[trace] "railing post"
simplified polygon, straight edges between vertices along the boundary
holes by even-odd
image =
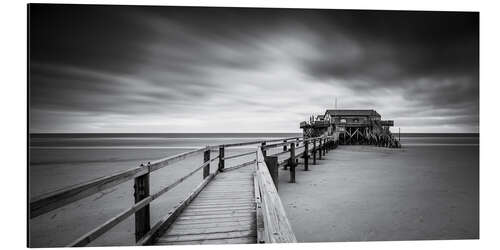
[[[136,242],[140,240],[150,229],[150,205],[148,204],[136,212],[135,213],[135,236]],[[139,176],[134,179],[134,196],[135,204],[146,198],[150,195],[150,191],[149,172],[145,174],[140,176]],[[145,166],[142,163],[141,166]]]
[[[283,152],[286,152],[288,150],[287,145],[289,144],[285,144],[283,147]],[[287,166],[288,167],[286,163],[283,168],[285,170],[287,170]],[[287,140],[285,140],[282,142],[287,143]]]
[[[321,137],[319,140],[319,148],[318,152],[319,154],[319,158],[317,159],[321,160],[322,158],[323,144],[323,140]]]
[[[304,165],[305,171],[308,171],[308,165],[309,151],[308,153],[309,149],[309,142],[304,140],[304,155],[303,153],[304,159]]]
[[[219,148],[219,161],[218,168],[219,172],[223,172],[225,167],[224,155],[225,149],[224,150],[224,145],[221,145]]]
[[[290,171],[290,183],[295,183],[295,169],[296,165],[295,158],[295,143],[292,143],[290,149],[290,157],[289,161]]]
[[[300,144],[299,138],[297,138],[296,141],[296,147],[294,148],[298,148]],[[297,156],[295,160],[296,165],[298,165],[299,161],[299,159]]]
[[[263,156],[266,157],[267,153],[264,147],[266,144],[266,142],[262,142],[261,145],[262,148],[261,148]]]
[[[316,143],[316,139],[313,139],[313,165],[316,165],[316,160],[317,150]]]
[[[209,176],[210,172],[210,163],[208,163],[203,169],[203,179],[204,179]],[[210,148],[209,148],[205,151],[204,152],[204,159],[203,163],[207,163],[205,162],[210,161]]]
[[[264,159],[267,167],[269,171],[274,184],[276,188],[277,191],[278,189],[278,156],[266,156]]]

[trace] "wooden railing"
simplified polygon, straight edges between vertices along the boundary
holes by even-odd
[[[257,167],[254,179],[256,201],[257,213],[257,243],[293,243],[297,241],[287,217],[271,175],[268,168],[277,169],[276,160],[274,160],[274,164],[267,165],[261,148],[259,147],[257,151]]]
[[[182,211],[219,172],[229,171],[254,164],[257,164],[256,179],[257,186],[256,198],[262,206],[261,214],[263,218],[260,225],[264,233],[258,242],[296,242],[288,222],[281,221],[287,219],[277,193],[277,166],[290,166],[290,181],[295,183],[295,169],[297,157],[304,157],[305,170],[308,170],[309,153],[313,154],[313,164],[316,164],[316,153],[319,153],[319,160],[326,149],[326,142],[333,138],[330,136],[305,139],[300,137],[294,137],[271,140],[262,140],[212,146],[197,149],[143,164],[141,166],[65,188],[46,194],[34,197],[30,200],[29,217],[33,218],[108,189],[128,181],[134,180],[134,196],[135,204],[72,242],[67,246],[85,246],[133,214],[135,215],[135,236],[137,245],[145,245],[150,243],[156,236],[164,233]],[[150,203],[196,173],[203,168],[203,180],[188,196],[172,209],[151,228],[150,223]],[[200,153],[205,154],[202,164],[174,182],[162,188],[154,194],[150,194],[150,173]],[[253,145],[260,144],[257,150],[225,156],[225,148]],[[225,168],[225,160],[256,154],[256,158],[238,165]],[[210,175],[210,163],[218,159],[218,169]],[[265,152],[278,147],[283,147],[283,151],[267,156]],[[279,163],[276,156],[287,153],[291,154],[289,158]],[[210,158],[210,152],[218,150],[218,155]],[[295,149],[306,148],[302,153],[296,154]],[[271,164],[273,171],[269,172]],[[270,164],[266,165],[267,160]]]

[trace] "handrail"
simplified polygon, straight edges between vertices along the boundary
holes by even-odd
[[[270,243],[296,243],[297,241],[283,206],[264,159],[261,147],[258,147],[257,154],[257,163],[256,178],[258,182],[258,191],[260,191],[260,203],[261,207],[258,208],[262,214],[263,226],[262,239],[258,239],[259,242]]]
[[[224,144],[213,146],[214,147],[218,147],[222,146],[227,147],[234,147],[250,145],[259,144],[264,143],[262,142],[268,143],[280,141],[287,140],[300,139],[303,137],[291,137],[287,138],[283,138],[270,140],[261,140],[246,142],[238,143]]]
[[[130,180],[156,170],[183,159],[194,154],[199,153],[207,149],[207,147],[202,148],[182,153],[159,160],[155,161],[150,164],[126,170],[107,176],[98,178],[64,188],[45,194],[32,198],[30,202],[30,218],[34,218],[58,208],[87,197],[94,194],[113,187]]]
[[[248,155],[255,154],[255,152],[253,151],[249,151],[251,152],[247,152],[239,154],[228,156],[223,157],[222,160],[226,160],[240,157]]]

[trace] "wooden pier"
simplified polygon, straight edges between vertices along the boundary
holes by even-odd
[[[310,163],[315,164],[331,149],[335,148],[338,142],[336,137],[325,134],[315,137],[297,137],[263,141],[255,141],[221,145],[209,146],[151,162],[137,167],[66,188],[30,199],[29,212],[30,219],[34,218],[82,199],[111,188],[128,181],[134,180],[134,205],[113,217],[77,239],[68,240],[68,246],[85,246],[133,214],[135,218],[135,233],[136,245],[206,244],[267,243],[289,243],[296,242],[296,238],[290,225],[278,193],[278,168],[282,167],[289,170],[291,184],[296,181],[296,169],[298,160],[303,159],[304,170],[311,170]],[[203,180],[187,197],[170,210],[164,212],[165,216],[151,226],[150,205],[156,199],[171,190],[199,171],[203,171]],[[150,194],[150,175],[159,169],[167,167],[172,164],[203,153],[204,159],[200,166],[172,183],[167,184],[156,193]],[[226,148],[255,145],[252,151],[227,156]],[[226,160],[250,155],[254,156],[252,160],[233,166],[226,166]]]

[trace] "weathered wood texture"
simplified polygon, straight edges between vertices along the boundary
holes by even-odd
[[[264,227],[264,236],[263,236],[265,243],[286,243],[297,242],[296,238],[291,227],[280,199],[264,159],[264,156],[259,148],[257,155],[257,167],[256,174],[259,185],[261,198]]]
[[[156,236],[152,242],[153,245],[192,244],[212,244],[235,243],[257,243],[256,205],[253,174],[255,171],[255,165],[238,168],[232,171],[226,171],[217,175],[193,201],[179,215],[171,225],[167,228],[163,234]]]

